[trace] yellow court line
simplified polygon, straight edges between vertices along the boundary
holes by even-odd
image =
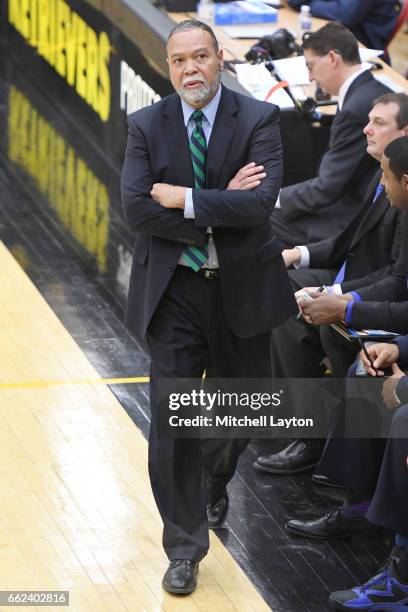
[[[211,533],[211,548],[200,569],[200,580],[197,590],[187,599],[180,599],[161,590],[161,578],[168,563],[161,546],[162,524],[155,505],[148,474],[148,445],[142,433],[115,397],[111,385],[148,383],[148,376],[103,378],[92,365],[2,242],[0,241],[0,432],[0,590],[70,590],[70,607],[77,612],[132,612],[160,610],[166,612],[207,612],[211,609],[227,612],[267,612],[270,608],[218,538]]]
[[[86,385],[103,384],[108,385],[121,384],[125,384],[148,383],[150,379],[149,377],[135,377],[131,378],[107,378],[83,379],[55,380],[43,381],[39,380],[35,381],[29,381],[4,383],[0,383],[0,389],[34,388],[38,388],[67,385]]]

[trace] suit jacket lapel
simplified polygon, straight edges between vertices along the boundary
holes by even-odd
[[[177,184],[186,187],[194,187],[194,176],[189,146],[187,130],[184,124],[183,114],[180,100],[178,94],[173,94],[167,99],[167,103],[163,111],[163,122],[162,126],[163,132],[163,140],[168,150],[168,154],[172,164],[177,180]]]
[[[366,71],[360,74],[351,84],[347,91],[345,98],[344,97],[343,107],[347,102],[349,98],[354,91],[356,89],[362,84],[374,78],[371,73],[370,71],[366,70]]]
[[[384,190],[374,203],[373,201],[376,190],[381,177],[381,172],[377,172],[370,186],[373,188],[369,190],[370,195],[368,196],[370,200],[370,204],[367,210],[367,214],[364,215],[361,221],[350,246],[351,249],[359,240],[362,236],[366,234],[377,224],[388,209],[390,205]]]
[[[238,123],[237,118],[238,108],[235,97],[232,92],[224,87],[222,87],[222,92],[219,105],[212,130],[210,140],[208,144],[206,173],[207,181],[207,186],[210,188],[217,186],[219,177],[223,167],[225,159],[229,150],[231,141]]]

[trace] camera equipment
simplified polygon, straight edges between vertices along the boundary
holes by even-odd
[[[287,83],[283,81],[277,72],[272,61],[270,61],[265,63],[265,67],[278,82],[282,84],[283,88],[289,96],[294,104],[295,108],[308,120],[313,123],[318,122],[322,125],[329,125],[332,123],[333,117],[329,115],[324,115],[317,110],[317,106],[332,105],[331,101],[318,102],[314,98],[309,97],[302,101],[297,100],[293,95]]]
[[[269,50],[260,45],[261,39],[257,45],[252,46],[245,56],[247,60],[254,64],[258,64],[262,63],[265,67],[289,96],[298,112],[311,122],[319,122],[323,125],[329,125],[332,121],[332,117],[327,115],[322,115],[317,109],[318,106],[330,104],[332,102],[319,102],[310,97],[301,102],[295,98],[291,91],[287,82],[282,80],[275,68]]]
[[[252,57],[258,53],[259,53],[258,49],[261,48],[267,52],[271,59],[284,59],[294,54],[301,55],[302,53],[301,48],[297,44],[292,34],[287,29],[281,28],[272,33],[273,34],[262,37],[249,51],[244,57],[249,61],[253,61]]]

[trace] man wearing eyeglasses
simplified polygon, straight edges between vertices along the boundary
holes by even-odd
[[[366,140],[363,133],[373,101],[390,90],[374,78],[369,70],[364,69],[360,62],[357,40],[352,33],[339,23],[330,23],[307,37],[303,43],[304,55],[311,81],[317,81],[325,92],[338,96],[338,110],[332,124],[328,149],[321,160],[317,177],[283,188],[270,220],[274,232],[287,248],[302,245],[336,235],[349,223],[362,205],[367,188],[379,165],[366,151]]]

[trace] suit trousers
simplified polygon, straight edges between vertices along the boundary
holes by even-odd
[[[408,405],[403,405],[395,413],[393,419],[389,438],[387,442],[375,492],[366,517],[373,523],[394,531],[408,538],[408,468],[407,464],[408,454]]]
[[[334,413],[330,432],[327,438],[323,454],[316,469],[317,473],[325,475],[331,480],[344,486],[353,493],[353,497],[360,501],[371,499],[374,493],[384,451],[386,440],[382,438],[365,438],[366,424],[370,422],[371,432],[380,427],[376,421],[376,412],[369,399],[352,393],[352,398],[347,397],[347,387],[345,383],[339,397],[339,402]],[[378,387],[374,393],[379,397],[383,381],[377,378],[370,381]],[[349,369],[348,378],[354,377],[358,361],[356,360]],[[347,425],[350,415],[352,415],[353,428],[351,433]]]
[[[151,422],[149,442],[149,472],[154,496],[163,521],[163,545],[169,559],[189,559],[200,561],[205,555],[209,547],[208,529],[206,517],[206,503],[214,504],[225,491],[226,485],[234,474],[239,455],[247,447],[248,439],[240,438],[223,439],[173,438],[163,435],[158,428],[159,410],[168,411],[168,404],[160,404],[159,379],[201,379],[205,370],[207,378],[270,378],[269,332],[252,338],[239,338],[229,328],[223,311],[220,280],[207,280],[187,267],[178,266],[154,314],[148,329],[147,340],[151,355],[151,379],[150,388]]]
[[[344,397],[337,409],[333,425],[332,434],[328,438],[323,455],[317,468],[317,472],[346,487],[352,494],[353,499],[360,501],[371,499],[367,517],[371,522],[399,533],[408,537],[408,472],[407,468],[408,446],[408,405],[400,407],[393,416],[388,439],[380,438],[336,437],[336,433],[341,431],[345,416],[346,401]],[[375,418],[372,405],[362,397],[347,409],[353,412],[359,411],[361,426]],[[378,393],[380,393],[384,379],[376,379],[378,383]],[[356,364],[353,364],[349,375],[354,375]]]
[[[321,474],[344,486],[353,493],[353,498],[360,501],[372,499],[366,516],[371,522],[408,537],[408,472],[407,468],[408,444],[408,405],[398,408],[394,416],[388,440],[377,438],[329,438],[324,452],[316,471]]]

